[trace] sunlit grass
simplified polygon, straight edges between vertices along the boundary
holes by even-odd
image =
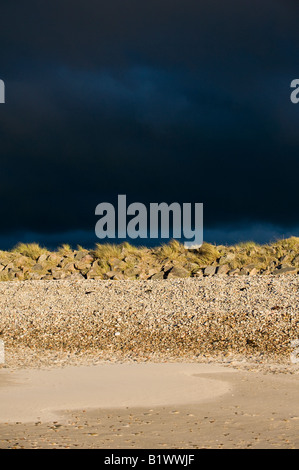
[[[40,247],[40,245],[36,243],[27,244],[23,243],[19,243],[18,245],[14,247],[11,251],[14,253],[19,253],[30,258],[34,260],[37,260],[42,254],[47,252],[47,249]]]
[[[141,246],[137,247],[126,242],[120,244],[98,243],[93,250],[89,250],[80,245],[77,246],[77,250],[92,254],[97,263],[94,267],[99,276],[108,271],[113,267],[117,265],[119,270],[133,268],[137,265],[145,269],[155,266],[162,266],[168,263],[184,265],[194,263],[201,267],[213,264],[227,264],[231,268],[241,268],[247,265],[254,265],[259,269],[265,269],[270,266],[276,265],[280,262],[298,264],[298,260],[293,261],[299,253],[299,237],[291,237],[287,239],[280,239],[268,244],[261,245],[252,241],[243,242],[228,246],[224,245],[216,245],[205,242],[199,249],[188,249],[176,239],[155,248],[149,248]],[[46,270],[57,265],[57,259],[54,255],[62,256],[69,259],[74,257],[75,252],[68,243],[63,245],[55,252],[51,252],[37,243],[20,243],[10,251],[0,251],[0,265],[5,266],[12,262],[17,266],[21,265],[31,267],[39,258],[42,254],[47,253],[51,256],[39,261]],[[9,277],[5,271],[0,277],[8,281]],[[119,259],[121,263],[115,264],[115,259]]]

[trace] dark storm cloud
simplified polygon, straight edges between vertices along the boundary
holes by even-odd
[[[94,208],[102,200],[115,201],[117,194],[126,193],[131,201],[150,202],[204,202],[206,227],[214,231],[225,223],[246,226],[263,223],[268,226],[297,227],[297,178],[299,141],[298,124],[299,105],[292,105],[289,98],[291,80],[298,77],[298,3],[289,1],[160,1],[64,1],[39,2],[30,0],[26,2],[12,1],[1,7],[0,28],[0,74],[6,83],[6,104],[0,106],[1,209],[2,232],[19,231],[48,234],[73,230],[91,231],[95,225]]]

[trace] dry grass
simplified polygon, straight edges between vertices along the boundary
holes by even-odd
[[[299,237],[289,237],[291,238],[277,240],[273,245],[273,247],[278,251],[276,252],[288,251],[292,251],[296,252],[297,255],[299,251]]]
[[[184,265],[190,263],[203,267],[213,264],[228,264],[230,268],[241,268],[247,265],[253,264],[259,269],[265,269],[272,265],[276,266],[279,262],[299,265],[299,258],[293,261],[299,253],[299,237],[290,237],[292,238],[278,240],[270,244],[261,245],[251,241],[243,242],[232,246],[216,245],[205,243],[199,249],[193,250],[186,249],[183,244],[174,239],[168,243],[154,248],[136,247],[126,242],[119,244],[97,243],[94,250],[88,250],[81,246],[77,246],[77,251],[84,251],[93,255],[97,262],[94,266],[97,275],[102,276],[105,272],[109,271],[114,264],[113,260],[117,259],[121,261],[119,268],[127,269],[136,267],[149,268],[159,266],[171,262]],[[10,251],[0,251],[0,265],[5,266],[12,262],[16,268],[20,265],[31,268],[42,254],[51,252],[36,243],[28,244],[20,243]],[[51,255],[53,259],[42,260],[42,264],[46,271],[57,264],[57,258],[53,255],[62,256],[70,260],[74,258],[75,253],[70,245],[64,244],[55,253]],[[0,280],[9,280],[11,275],[7,272],[0,272]]]
[[[68,244],[63,244],[62,246],[58,248],[58,253],[64,256],[66,256],[73,252],[73,251],[70,245]]]
[[[107,244],[97,244],[95,250],[92,251],[93,256],[98,259],[101,260],[112,258],[117,258],[121,257],[122,246],[121,245],[111,244],[105,243]]]
[[[40,247],[40,245],[36,243],[27,244],[23,243],[19,243],[17,246],[12,249],[13,254],[14,253],[19,253],[25,256],[34,260],[37,260],[42,254],[47,252],[47,249],[45,248]]]
[[[202,265],[209,265],[217,261],[220,257],[221,256],[219,250],[218,252],[217,246],[207,243],[203,243],[202,247],[197,250],[197,262],[199,262],[201,266]]]
[[[180,256],[185,255],[187,251],[184,246],[184,245],[179,242],[176,240],[172,240],[167,244],[163,244],[162,246],[155,249],[157,259],[162,260],[166,260],[170,261],[177,260]]]

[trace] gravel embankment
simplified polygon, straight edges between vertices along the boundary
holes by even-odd
[[[299,338],[299,279],[297,275],[261,276],[236,277],[218,276],[202,278],[155,281],[116,281],[88,280],[77,281],[63,280],[6,282],[0,284],[0,334],[7,348],[27,347],[34,350],[65,351],[81,353],[85,351],[97,351],[121,354],[148,354],[155,353],[180,358],[187,354],[199,355],[227,352],[241,354],[266,353],[284,356],[291,353],[290,341]]]

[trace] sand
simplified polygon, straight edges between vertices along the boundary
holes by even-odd
[[[147,364],[105,364],[87,367],[70,367],[47,370],[26,370],[9,373],[0,370],[0,422],[33,422],[38,420],[47,421],[55,420],[57,411],[67,409],[71,410],[85,408],[115,408],[189,404],[204,401],[228,392],[230,388],[226,381],[202,377],[202,374],[211,374],[225,371],[222,367],[203,364]]]
[[[0,448],[89,448],[122,449],[137,448],[148,449],[245,448],[299,448],[299,387],[298,374],[265,371],[256,369],[248,370],[234,368],[230,365],[208,364],[150,364],[115,364],[88,366],[75,366],[50,369],[0,370]]]
[[[0,367],[0,448],[102,448],[106,449],[147,448],[157,449],[168,448],[299,448],[299,361],[291,341],[298,341],[298,303],[299,281],[297,276],[248,276],[152,281],[40,281],[8,282],[0,284],[0,334],[5,346],[5,365]]]

